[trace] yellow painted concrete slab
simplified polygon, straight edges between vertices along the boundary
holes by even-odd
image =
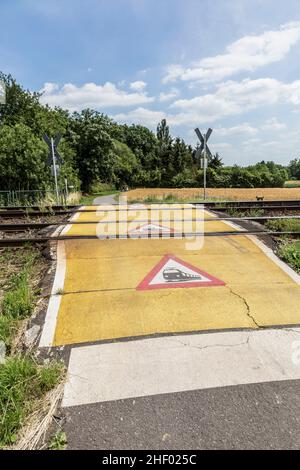
[[[137,220],[127,223],[92,224],[72,225],[66,233],[68,235],[89,235],[101,237],[106,237],[116,235],[144,235],[151,232],[154,236],[157,232],[168,233],[168,230],[173,233],[202,233],[203,231],[207,232],[234,231],[234,229],[224,224],[216,224],[212,222],[190,221],[189,220],[181,221],[173,221],[146,222]],[[153,228],[147,229],[147,228],[150,224]]]
[[[194,207],[195,205],[193,204],[185,203],[165,204],[167,203],[157,204],[121,204],[117,204],[117,203],[113,205],[103,205],[81,206],[86,209],[93,210],[100,210],[105,211],[118,210],[122,211],[127,210],[146,209],[167,208],[173,207],[172,208],[180,209],[190,207]],[[199,207],[202,204],[198,204]]]
[[[204,216],[204,211],[207,218],[212,216],[208,212],[201,208],[194,208],[191,206],[170,207],[164,206],[160,206],[157,209],[155,205],[149,209],[142,209],[138,208],[134,209],[129,207],[127,209],[122,206],[117,206],[105,209],[100,205],[98,210],[96,206],[86,206],[85,208],[86,212],[79,212],[77,220],[84,221],[92,221],[96,222],[105,221],[118,221],[148,220],[154,219],[163,220],[168,220],[168,216],[171,220],[175,219],[179,219],[183,217],[188,218],[199,218],[199,216]]]
[[[199,237],[203,242],[204,251],[200,248],[196,246],[196,250],[187,250],[187,246],[185,240],[179,239],[159,240],[161,239],[143,239],[135,240],[131,239],[109,240],[84,240],[76,239],[67,241],[65,245],[67,260],[74,259],[86,259],[101,258],[104,262],[116,257],[120,258],[124,257],[147,256],[152,256],[155,249],[155,255],[159,255],[163,256],[166,252],[176,253],[179,257],[187,254],[191,256],[199,255],[199,253],[211,256],[216,256],[216,263],[221,256],[231,256],[232,252],[251,253],[261,253],[261,249],[245,236],[228,236],[226,237],[211,237],[209,238]]]
[[[124,291],[120,290],[68,295],[64,296],[61,305],[59,318],[55,334],[54,345],[58,345],[93,341],[125,337],[140,336],[158,333],[165,333],[215,329],[224,327],[224,302],[230,299],[230,306],[233,310],[230,323],[233,328],[246,327],[252,327],[253,323],[245,314],[245,309],[240,299],[234,296],[230,297],[228,293],[224,300],[224,290],[220,287],[211,292],[212,288],[208,289],[204,295],[204,288],[198,288],[197,296],[193,288],[185,289],[163,290],[143,292],[138,292],[134,290]],[[199,298],[199,291],[203,293]]]
[[[173,333],[221,329],[254,328],[260,326],[300,324],[300,286],[278,266],[255,244],[245,236],[206,238],[201,249],[193,251],[187,250],[185,240],[97,240],[88,241],[74,240],[66,243],[67,268],[64,289],[65,293],[62,297],[55,330],[54,345],[58,345],[164,333]],[[171,288],[137,292],[136,288],[154,266],[168,253],[226,282],[225,286],[205,287]]]
[[[124,235],[129,234],[136,235],[147,232],[147,226],[152,226],[151,233],[157,233],[155,226],[159,230],[183,233],[197,232],[228,231],[236,231],[222,222],[204,222],[200,219],[207,218],[215,219],[216,217],[207,211],[190,208],[182,210],[175,209],[170,211],[157,210],[145,211],[142,210],[121,212],[121,210],[111,211],[105,210],[90,212],[82,212],[76,220],[78,222],[96,222],[89,224],[71,224],[65,234],[70,235],[89,235],[103,237],[115,235]]]

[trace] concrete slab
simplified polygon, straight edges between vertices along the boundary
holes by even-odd
[[[68,380],[65,389],[63,403],[64,407],[100,402],[200,389],[228,386],[232,385],[296,379],[300,379],[300,365],[293,362],[294,345],[299,343],[300,328],[293,330],[275,330],[248,332],[243,331],[235,332],[175,336],[73,348],[70,357]]]
[[[222,330],[300,324],[300,277],[291,271],[262,245],[246,236],[201,238],[195,246],[184,239],[95,240],[73,240],[65,242],[65,258],[58,263],[58,279],[63,295],[53,295],[50,300],[46,322],[41,341],[42,346],[73,344],[147,335],[212,330]],[[221,282],[193,285],[183,280],[179,283],[165,282],[164,288],[159,287],[148,290],[138,290],[142,283],[167,255],[173,259],[179,259],[183,265],[192,267],[188,273],[203,272]],[[210,225],[219,230],[228,229],[227,224],[218,221],[206,223],[205,230],[210,230]]]

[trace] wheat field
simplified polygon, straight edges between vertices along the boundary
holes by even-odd
[[[300,199],[300,188],[209,188],[207,191],[207,199],[219,200],[256,200],[257,197],[262,197],[266,200],[287,200]],[[163,199],[167,197],[172,197],[175,199],[186,201],[184,200],[203,199],[203,189],[199,188],[186,188],[182,189],[164,188],[139,188],[122,193],[123,196],[127,197],[128,201],[142,201],[148,198]]]

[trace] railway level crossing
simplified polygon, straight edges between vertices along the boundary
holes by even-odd
[[[78,212],[75,216],[76,220],[94,220],[96,224],[68,225],[61,233],[75,235],[98,235],[105,228],[107,239],[77,239],[58,242],[58,258],[56,274],[39,347],[70,347],[69,372],[62,405],[70,414],[70,423],[79,415],[86,429],[93,428],[89,418],[89,406],[115,402],[121,414],[126,406],[132,407],[138,397],[169,396],[172,401],[177,393],[238,385],[300,379],[300,366],[293,361],[294,346],[299,343],[300,323],[300,277],[277,258],[271,249],[251,235],[201,236],[195,240],[184,238],[168,238],[168,233],[182,230],[183,205],[173,206],[169,220],[166,216],[167,207],[155,208],[154,216],[150,217],[148,208],[100,207],[89,208],[94,212]],[[199,214],[194,207],[189,207],[188,218],[192,220],[187,232],[234,232],[240,228],[225,221],[217,221],[211,212],[204,210]],[[114,239],[115,231],[122,234],[132,232],[139,237]],[[143,408],[137,426],[144,426],[143,421],[148,412]],[[126,447],[128,433],[125,425],[122,444]],[[69,431],[75,441],[78,437],[70,424]],[[128,406],[126,399],[134,399]]]
[[[95,225],[71,225],[64,232],[68,234],[95,234],[99,232],[99,221],[113,237],[116,227],[123,233],[127,230],[142,234],[140,239],[74,240],[59,242],[59,257],[57,278],[60,284],[55,290],[63,290],[63,295],[54,295],[50,303],[41,346],[57,346],[160,334],[267,327],[285,325],[296,325],[300,323],[299,303],[300,299],[299,277],[285,266],[275,262],[270,249],[259,244],[255,238],[247,236],[231,237],[206,237],[200,249],[187,249],[186,239],[155,238],[156,231],[167,232],[177,230],[182,206],[173,207],[172,219],[167,223],[163,209],[155,214],[155,223],[145,223],[149,212],[142,208],[127,210],[108,206],[95,209],[94,213],[80,213],[77,220],[95,219]],[[214,231],[237,230],[220,221],[212,223],[204,223],[204,232]],[[108,216],[116,218],[116,225],[102,223]],[[207,211],[203,211],[202,218],[215,217]],[[148,230],[152,231],[153,238],[143,238]],[[128,215],[129,225],[123,225],[124,215]],[[194,229],[197,221],[191,223]]]

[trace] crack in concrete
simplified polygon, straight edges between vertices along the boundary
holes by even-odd
[[[57,296],[61,295],[61,296],[73,294],[83,294],[88,293],[107,292],[121,291],[130,290],[135,290],[135,288],[130,288],[132,287],[124,288],[117,288],[97,289],[86,290],[68,291],[63,291],[63,293],[58,293],[50,294],[53,296]]]
[[[230,293],[238,297],[238,298],[242,300],[246,308],[246,315],[251,319],[255,326],[255,327],[259,328],[263,328],[262,326],[258,324],[254,317],[251,315],[250,311],[250,307],[245,298],[241,295],[235,292],[234,292],[232,288],[229,288]]]
[[[202,346],[197,346],[186,343],[182,341],[178,338],[174,339],[168,338],[172,341],[175,342],[175,341],[186,347],[188,347],[194,349],[201,350],[218,347],[223,347],[221,348],[228,347],[236,347],[245,345],[249,345],[250,340],[250,336],[249,334],[246,341],[240,343],[230,344],[219,344],[217,343],[212,345]]]
[[[287,332],[292,332],[296,334],[300,334],[300,333],[299,329],[291,328],[279,328]]]

